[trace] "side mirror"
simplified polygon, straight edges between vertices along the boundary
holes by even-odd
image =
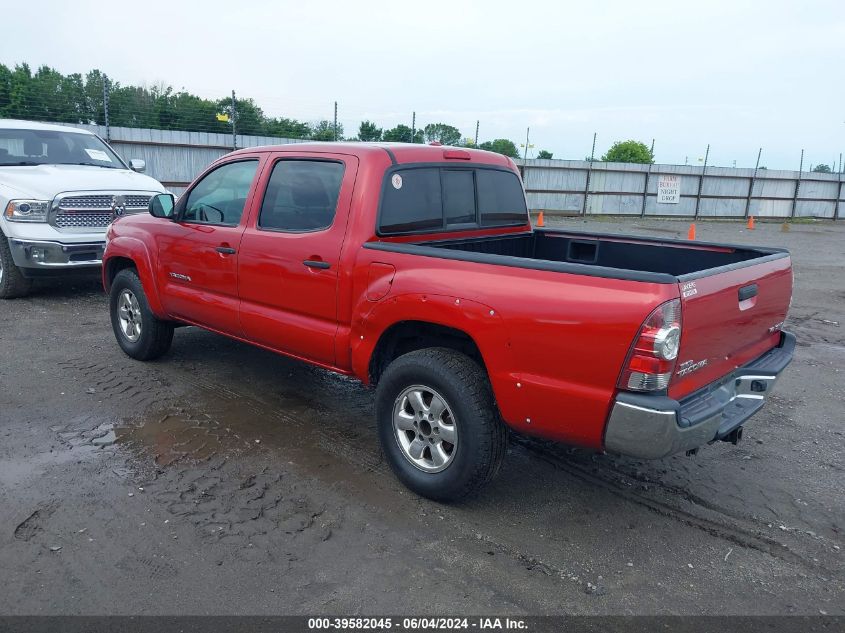
[[[153,196],[149,202],[148,210],[151,215],[158,218],[172,219],[175,205],[175,197],[169,193],[162,193]]]
[[[144,172],[146,168],[146,164],[144,160],[140,159],[129,159],[129,165],[130,169],[134,171],[139,173]]]

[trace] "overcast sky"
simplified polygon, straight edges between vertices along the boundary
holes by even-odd
[[[48,64],[64,73],[101,69],[117,82],[150,85],[162,82],[209,98],[231,93],[254,98],[267,114],[310,120],[331,118],[335,99],[347,136],[355,133],[362,118],[386,127],[411,123],[411,112],[416,110],[418,127],[431,122],[451,123],[471,138],[480,119],[480,141],[504,137],[523,144],[528,126],[535,149],[551,150],[557,159],[589,156],[593,133],[598,132],[597,156],[615,140],[631,138],[654,143],[657,162],[697,164],[711,144],[710,164],[754,166],[758,148],[763,146],[763,166],[797,170],[802,147],[806,150],[805,165],[834,162],[845,149],[845,1],[806,2],[719,0],[660,2],[613,1],[551,2],[436,1],[348,2],[171,1],[100,2],[4,2],[4,34],[0,39],[0,63]]]

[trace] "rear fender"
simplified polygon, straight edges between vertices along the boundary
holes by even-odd
[[[373,306],[369,311],[356,314],[352,324],[351,349],[351,361],[353,373],[366,384],[370,382],[369,370],[371,357],[381,337],[391,326],[404,321],[421,321],[456,329],[468,335],[479,349],[490,379],[495,394],[502,392],[508,379],[505,373],[509,366],[511,345],[501,316],[491,307],[474,301],[454,296],[418,293],[391,296],[374,305],[370,303],[367,307]]]

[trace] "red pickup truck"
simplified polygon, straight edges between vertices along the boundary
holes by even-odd
[[[143,361],[167,352],[177,325],[198,326],[377,385],[375,409],[380,443],[396,475],[412,490],[438,500],[457,499],[480,488],[495,475],[504,455],[509,429],[584,447],[644,458],[658,458],[720,440],[738,442],[746,419],[759,410],[794,351],[795,338],[781,329],[791,301],[792,275],[789,253],[784,250],[532,228],[517,167],[511,159],[494,153],[438,146],[342,143],[251,148],[230,153],[211,165],[177,201],[168,193],[151,198],[149,214],[117,218],[108,229],[103,271],[115,337],[126,354]]]

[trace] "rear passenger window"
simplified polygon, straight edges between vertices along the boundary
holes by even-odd
[[[440,178],[440,169],[434,168],[401,170],[388,177],[382,204],[381,227],[382,231],[392,233],[428,230],[443,227],[443,213]]]
[[[334,220],[339,194],[344,172],[344,166],[341,162],[309,160],[280,160],[274,167],[268,183],[258,221],[259,228],[264,229],[294,232],[320,230],[330,227]]]
[[[527,210],[524,193],[520,181],[514,173],[496,170],[477,170],[478,206],[482,225],[499,225],[526,222]]]
[[[446,220],[446,224],[476,223],[475,194],[474,178],[472,170],[442,170],[443,201]]]

